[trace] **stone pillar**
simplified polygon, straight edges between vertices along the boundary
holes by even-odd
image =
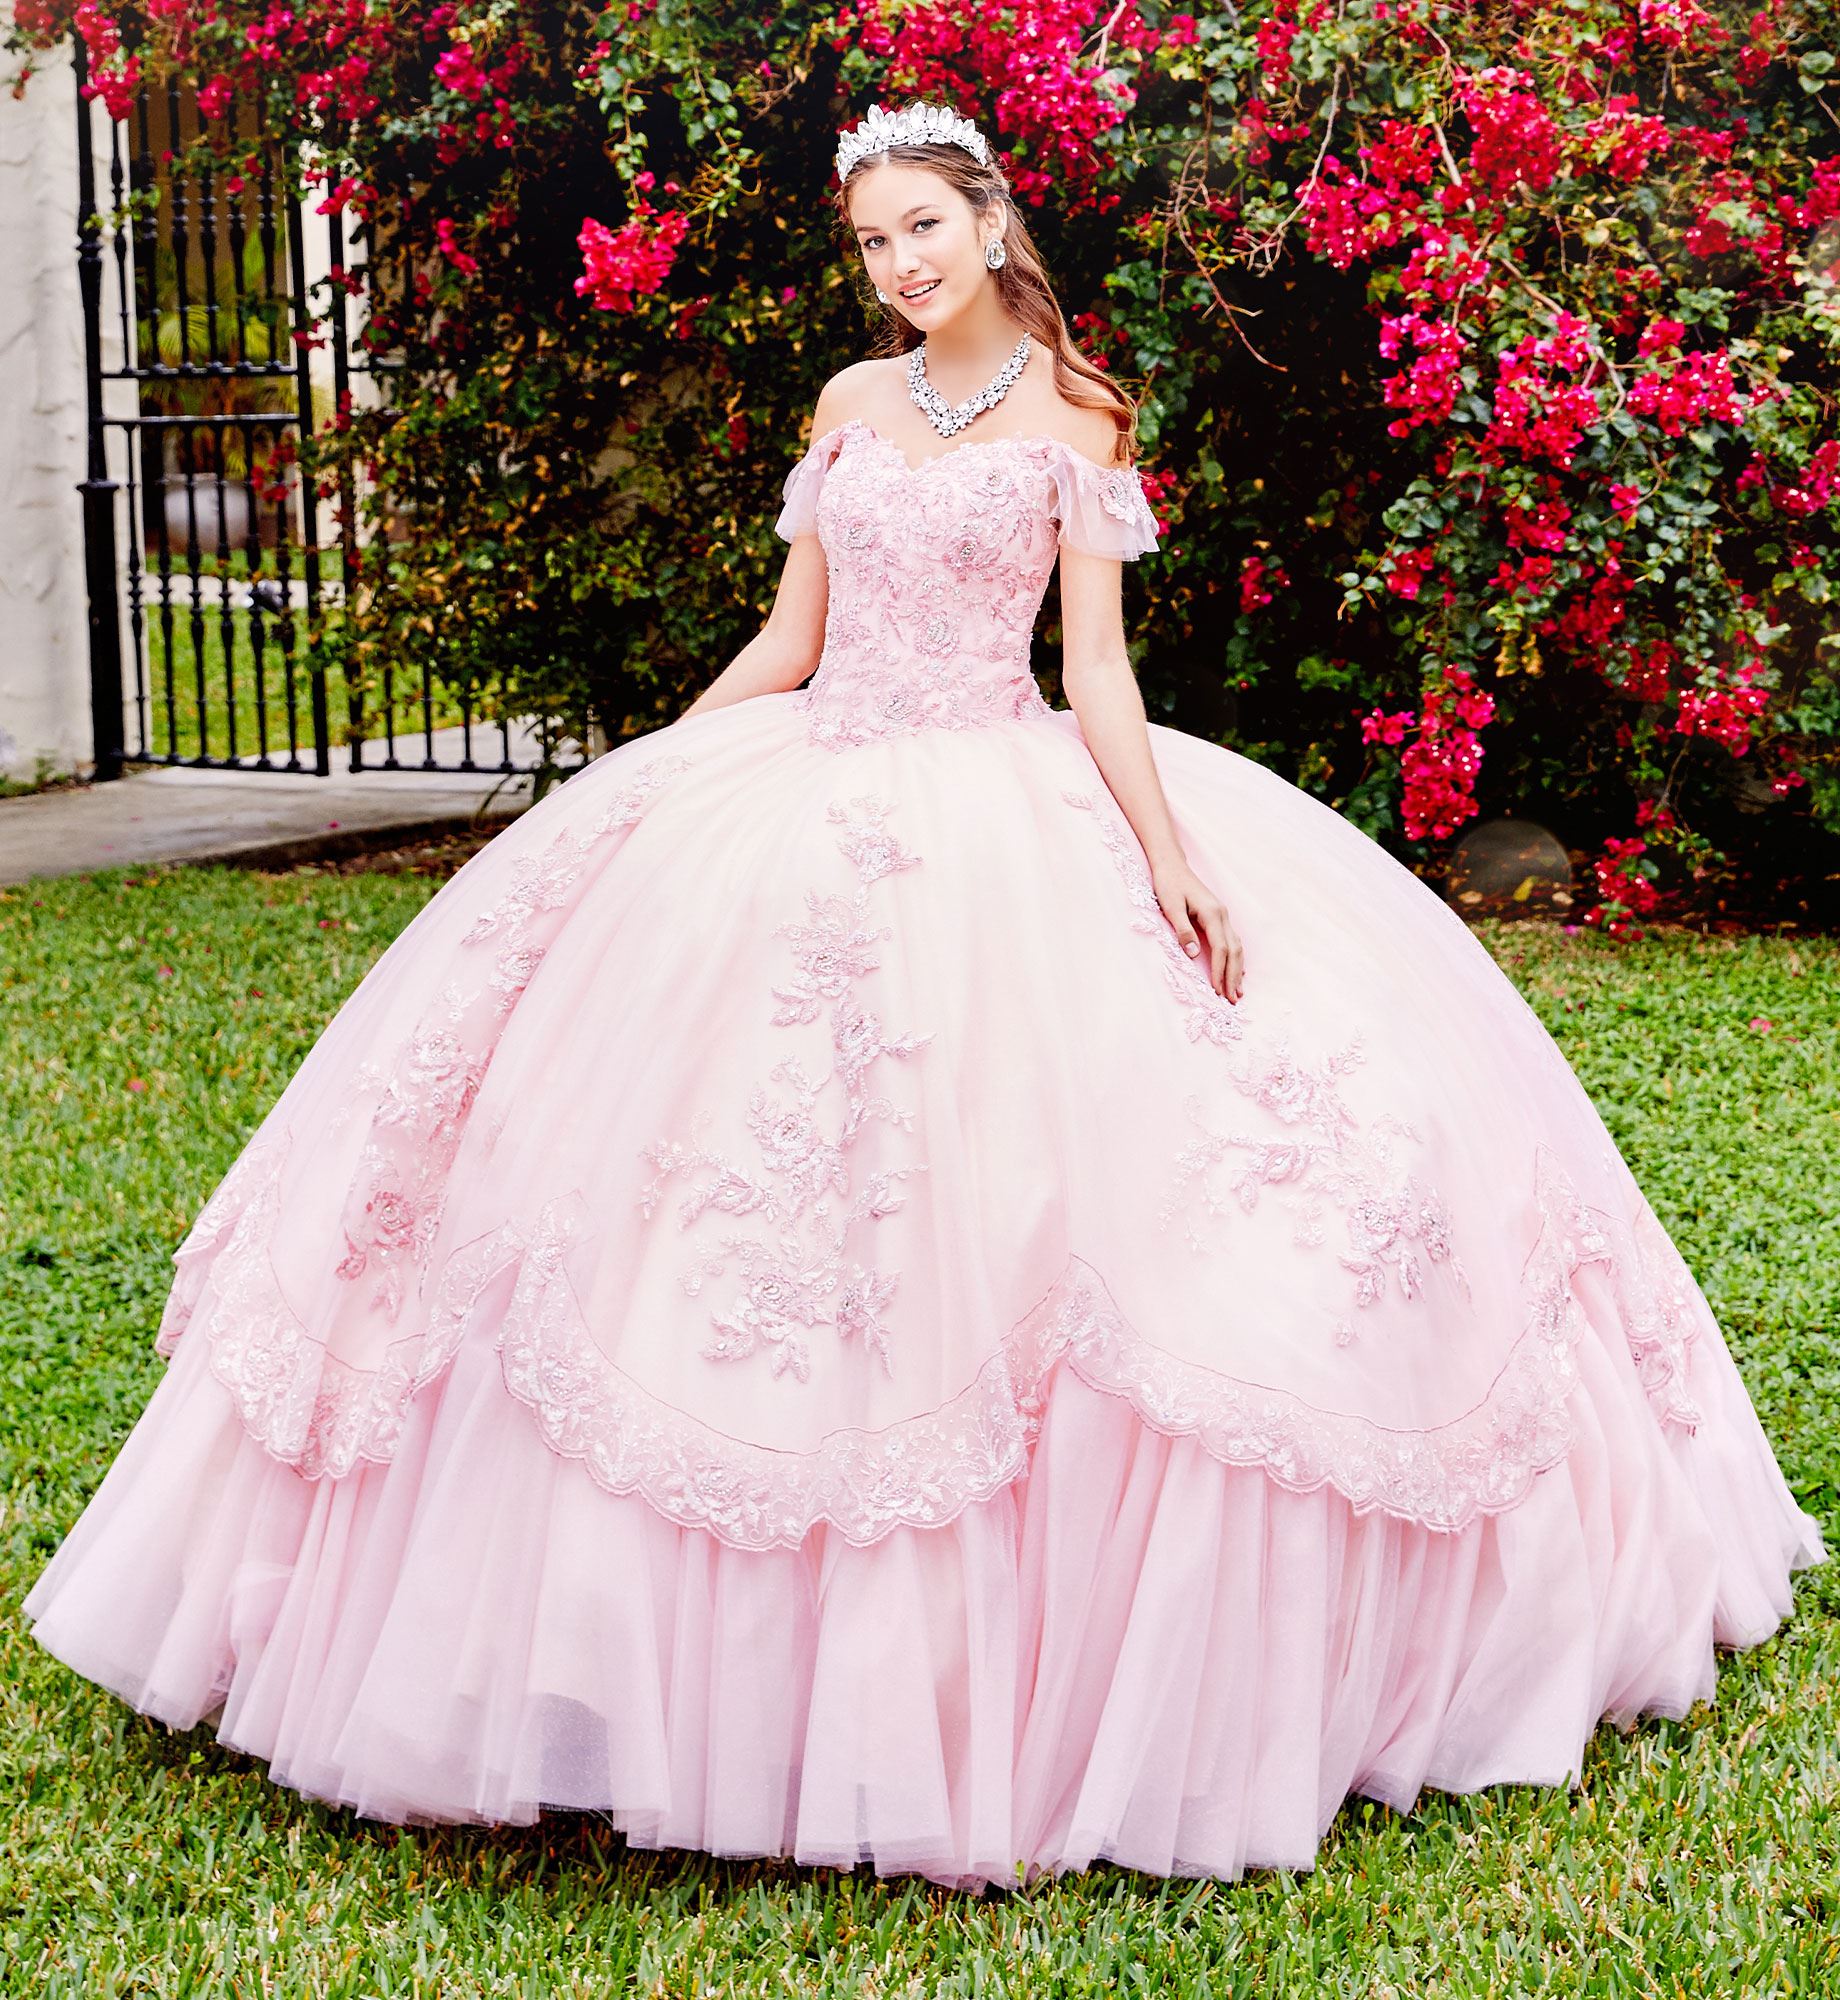
[[[69,51],[48,54],[18,100],[0,91],[0,328],[0,775],[31,778],[42,764],[59,773],[85,770],[92,755],[80,480],[84,477],[85,437],[82,318],[77,273],[76,99]],[[99,111],[93,123],[106,146],[105,123]],[[107,189],[105,153],[100,187]]]

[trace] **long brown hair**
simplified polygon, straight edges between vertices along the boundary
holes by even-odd
[[[1078,406],[1107,409],[1117,426],[1114,463],[1132,464],[1136,453],[1136,405],[1133,398],[1075,348],[1038,251],[1011,195],[1008,181],[994,160],[982,166],[968,150],[953,143],[901,143],[861,159],[835,193],[836,208],[847,240],[855,250],[848,206],[849,187],[883,158],[935,172],[963,196],[980,219],[1000,200],[1009,217],[1002,238],[1007,254],[1005,263],[993,273],[1003,306],[1051,356],[1057,391]],[[910,351],[924,336],[890,304],[881,305],[870,297],[869,305],[883,321],[876,356],[896,356]]]

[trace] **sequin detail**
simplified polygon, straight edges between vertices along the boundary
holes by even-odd
[[[1030,670],[1033,626],[1058,552],[1057,514],[1078,510],[1082,533],[1099,542],[1091,524],[1106,517],[1115,554],[1133,554],[1155,542],[1156,528],[1134,469],[1098,467],[1049,437],[974,440],[910,466],[897,446],[853,419],[819,440],[788,482],[789,505],[781,527],[815,525],[825,548],[829,580],[824,644],[818,668],[794,699],[807,718],[810,741],[840,750],[927,728],[968,729],[1053,714]]]
[[[358,1070],[359,1094],[335,1124],[354,1114],[366,1095],[376,1101],[340,1218],[346,1251],[334,1270],[344,1284],[370,1283],[361,1304],[394,1324],[418,1289],[439,1230],[449,1177],[505,1021],[530,979],[584,868],[607,839],[636,825],[662,786],[689,766],[689,759],[672,752],[646,762],[583,832],[565,831],[540,853],[513,859],[509,892],[469,927],[435,1013],[415,1024],[387,1066],[367,1065]],[[442,1369],[451,1354],[427,1333],[393,1342],[380,1369],[345,1367],[290,1309],[267,1258],[266,1243],[280,1200],[285,1138],[265,1131],[254,1140],[211,1197],[175,1256],[179,1275],[162,1316],[155,1350],[169,1354],[195,1313],[208,1274],[213,1370],[233,1395],[247,1428],[278,1456],[310,1473],[341,1473],[361,1460],[383,1461],[392,1454],[407,1398]]]
[[[1546,1147],[1533,1161],[1538,1231],[1523,1268],[1524,1329],[1484,1401],[1446,1425],[1405,1434],[1183,1361],[1160,1349],[1124,1320],[1099,1273],[1077,1256],[961,1392],[922,1416],[875,1431],[836,1430],[811,1454],[766,1450],[716,1431],[646,1391],[613,1363],[588,1330],[566,1262],[587,1221],[579,1195],[549,1203],[528,1223],[511,1221],[450,1255],[427,1295],[427,1326],[419,1347],[402,1342],[376,1372],[345,1369],[308,1335],[279,1293],[268,1261],[285,1140],[276,1134],[245,1152],[180,1252],[181,1275],[161,1344],[168,1353],[192,1313],[248,1431],[276,1458],[315,1478],[394,1454],[407,1401],[472,1337],[496,1342],[507,1387],[529,1408],[546,1442],[612,1493],[636,1492],[664,1516],[741,1548],[794,1547],[821,1521],[860,1546],[902,1525],[940,1527],[1026,1470],[1055,1366],[1063,1359],[1095,1389],[1124,1398],[1148,1428],[1194,1438],[1220,1463],[1260,1468],[1279,1485],[1303,1493],[1332,1485],[1359,1514],[1377,1510],[1447,1533],[1516,1504],[1538,1473],[1566,1456],[1575,1435],[1567,1401],[1578,1380],[1574,1350],[1584,1326],[1577,1274],[1596,1266],[1612,1283],[1619,1311],[1678,1359],[1680,1397],[1696,1321],[1692,1290],[1660,1270],[1643,1240],[1656,1225],[1643,1207],[1630,1222],[1589,1207]]]
[[[865,1124],[873,1120],[911,1129],[913,1114],[867,1086],[878,1064],[908,1060],[931,1040],[931,1033],[891,1033],[857,996],[858,983],[880,963],[875,948],[892,927],[870,923],[869,897],[876,882],[919,863],[883,825],[893,803],[871,794],[828,805],[826,821],[842,829],[837,845],[858,872],[853,894],[807,890],[807,921],[782,923],[773,934],[790,940],[794,976],[773,989],[772,1025],[801,1028],[828,1014],[829,1069],[818,1076],[789,1054],[750,1095],[746,1119],[756,1156],[747,1162],[695,1140],[662,1140],[642,1150],[656,1171],[640,1197],[641,1213],[650,1221],[669,1182],[682,1177],[693,1183],[676,1209],[678,1230],[691,1231],[707,1213],[752,1218],[775,1233],[727,1233],[714,1245],[704,1244],[680,1282],[691,1297],[738,1264],[740,1281],[726,1304],[711,1313],[714,1336],[700,1351],[710,1360],[733,1363],[765,1352],[771,1376],[811,1379],[811,1330],[825,1325],[865,1350],[893,1374],[890,1329],[882,1317],[898,1286],[898,1274],[851,1258],[845,1249],[853,1230],[897,1212],[904,1205],[903,1181],[926,1168],[919,1162],[877,1167],[853,1190],[850,1154]]]
[[[1230,1050],[1223,1072],[1238,1094],[1267,1116],[1264,1129],[1210,1126],[1199,1094],[1186,1098],[1184,1110],[1201,1135],[1179,1148],[1158,1220],[1163,1229],[1181,1221],[1188,1246],[1197,1253],[1230,1248],[1230,1237],[1204,1228],[1204,1219],[1255,1210],[1274,1189],[1293,1211],[1295,1243],[1307,1249],[1325,1242],[1325,1204],[1340,1213],[1343,1239],[1338,1261],[1351,1275],[1355,1309],[1373,1307],[1392,1292],[1409,1301],[1424,1293],[1431,1266],[1441,1266],[1467,1297],[1468,1277],[1453,1247],[1450,1208],[1440,1192],[1411,1173],[1408,1149],[1423,1144],[1419,1134],[1403,1120],[1383,1116],[1364,1131],[1338,1086],[1364,1059],[1359,1035],[1312,1063],[1294,1054],[1286,1037],[1257,1046],[1240,1008],[1217,993],[1199,961],[1184,952],[1158,901],[1142,852],[1121,815],[1103,810],[1095,793],[1067,790],[1065,801],[1094,815],[1098,831],[1125,884],[1134,929],[1152,937],[1160,953],[1166,983],[1184,1009],[1187,1036]],[[1357,1337],[1358,1319],[1341,1314],[1332,1325],[1335,1342],[1345,1346]]]
[[[386,1073],[369,1064],[359,1071],[360,1083],[381,1097],[343,1216],[348,1252],[336,1271],[350,1282],[370,1273],[377,1279],[370,1303],[393,1320],[401,1309],[407,1271],[424,1264],[439,1225],[447,1177],[504,1020],[534,976],[549,941],[545,919],[565,907],[591,854],[612,834],[636,824],[659,787],[688,766],[685,757],[674,753],[649,761],[584,832],[563,831],[543,852],[514,857],[508,894],[478,916],[462,937],[462,947],[495,946],[482,978],[456,977],[444,995],[444,1021],[417,1024]]]

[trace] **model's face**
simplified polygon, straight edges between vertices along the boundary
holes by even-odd
[[[969,202],[940,176],[926,169],[889,160],[863,170],[847,194],[851,222],[868,276],[902,315],[924,329],[940,326],[961,311],[994,276],[984,262],[984,241],[1000,232],[1000,214],[994,208],[981,228]]]

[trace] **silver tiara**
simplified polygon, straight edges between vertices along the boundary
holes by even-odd
[[[835,157],[838,180],[843,183],[858,160],[868,154],[883,151],[896,144],[955,144],[967,149],[980,164],[988,164],[990,149],[975,125],[943,104],[917,103],[892,114],[876,102],[858,126],[841,132]]]

